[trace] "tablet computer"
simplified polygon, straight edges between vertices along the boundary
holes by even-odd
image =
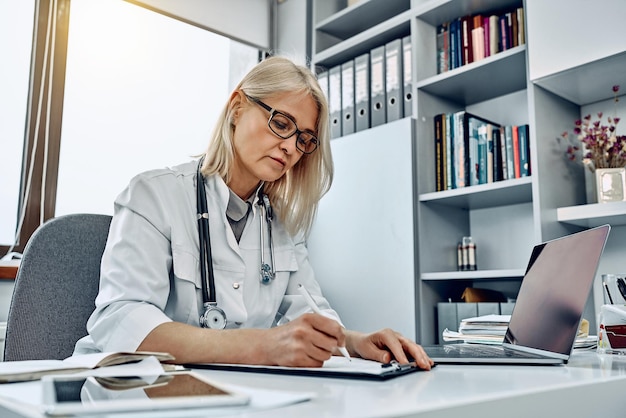
[[[44,412],[48,415],[77,415],[129,411],[150,411],[154,410],[200,408],[244,405],[249,402],[249,396],[232,390],[212,381],[197,373],[190,371],[182,371],[147,377],[115,377],[58,375],[42,377],[43,404]]]

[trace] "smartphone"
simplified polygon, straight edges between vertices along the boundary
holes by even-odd
[[[224,387],[195,372],[189,371],[182,371],[148,377],[108,377],[62,375],[42,377],[43,404],[44,412],[49,416],[74,415],[115,412],[219,407],[245,405],[249,403],[249,396]]]

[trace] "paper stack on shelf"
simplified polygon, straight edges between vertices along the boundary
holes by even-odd
[[[501,315],[491,314],[475,317],[467,318],[460,321],[459,328],[459,332],[451,331],[447,329],[443,331],[443,340],[447,342],[454,341],[462,341],[468,343],[501,344],[509,324],[511,315]]]
[[[510,315],[498,315],[492,314],[482,316],[467,318],[460,321],[459,328],[459,332],[451,331],[446,328],[443,332],[443,338],[444,342],[457,342],[488,344],[502,344],[506,332],[510,321]],[[580,325],[579,331],[574,344],[574,348],[594,348],[597,343],[597,336],[593,335],[589,335],[589,324],[587,320],[583,319]]]

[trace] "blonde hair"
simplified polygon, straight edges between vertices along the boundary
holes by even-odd
[[[319,201],[332,185],[333,167],[330,145],[329,122],[329,113],[327,100],[318,83],[316,77],[307,67],[298,65],[286,58],[280,57],[270,57],[259,63],[244,77],[234,91],[241,90],[247,95],[260,100],[283,93],[304,93],[310,95],[317,104],[318,115],[316,127],[319,142],[318,149],[311,154],[306,154],[283,176],[275,181],[264,183],[264,190],[272,202],[272,206],[288,232],[292,235],[301,233],[306,236],[310,231],[315,218]],[[233,139],[234,127],[231,122],[235,110],[228,102],[220,114],[205,156],[201,172],[206,176],[218,174],[228,183],[230,179],[230,171],[234,160]]]

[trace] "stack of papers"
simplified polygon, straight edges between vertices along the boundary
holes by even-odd
[[[459,332],[451,331],[446,328],[443,332],[443,340],[446,342],[461,341],[467,343],[494,344],[502,344],[507,329],[510,321],[510,315],[497,315],[494,314],[462,319],[459,325]],[[597,343],[597,336],[588,334],[588,322],[586,330],[583,325],[587,321],[583,320],[578,334],[575,341],[574,348],[594,348]]]
[[[446,328],[443,332],[443,338],[445,342],[456,341],[461,341],[469,343],[496,344],[502,344],[510,319],[510,315],[498,315],[492,314],[482,316],[463,319],[459,325],[459,332],[451,331]]]

